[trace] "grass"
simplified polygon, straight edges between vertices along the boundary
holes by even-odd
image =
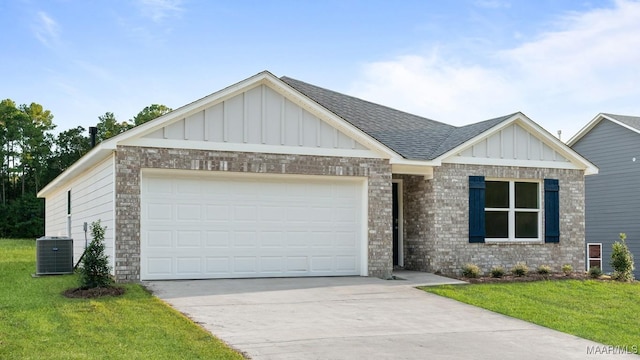
[[[187,318],[147,292],[140,285],[127,284],[124,296],[95,299],[68,299],[60,294],[66,289],[77,287],[77,275],[51,276],[32,278],[31,274],[35,272],[35,240],[7,240],[1,239],[0,247],[0,359],[9,359],[208,359],[243,359],[243,357]]]
[[[550,328],[612,346],[640,346],[640,336],[637,317],[640,312],[640,284],[594,281],[564,280],[562,281],[542,281],[523,283],[501,283],[454,286],[422,287],[423,290]]]

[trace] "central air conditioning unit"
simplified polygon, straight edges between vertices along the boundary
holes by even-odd
[[[36,275],[73,274],[73,239],[66,237],[58,237],[44,236],[36,240]]]

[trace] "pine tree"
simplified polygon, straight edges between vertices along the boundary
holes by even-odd
[[[105,248],[104,239],[106,228],[100,225],[100,220],[92,223],[90,227],[92,236],[92,240],[88,246],[82,261],[82,266],[79,271],[80,275],[80,288],[85,289],[100,287],[112,287],[113,281],[110,273],[110,269],[107,255],[105,253]]]

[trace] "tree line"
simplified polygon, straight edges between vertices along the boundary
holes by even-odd
[[[18,105],[10,99],[0,100],[0,238],[23,237],[32,238],[44,235],[44,200],[37,198],[37,192],[90,150],[90,141],[88,130],[80,126],[54,134],[56,126],[53,121],[54,115],[41,105],[36,103]],[[165,114],[173,110],[163,105],[153,104],[141,110],[138,114],[128,121],[118,121],[112,111],[98,117],[96,143],[100,142]]]

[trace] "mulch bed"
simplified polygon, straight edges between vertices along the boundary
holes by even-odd
[[[70,298],[86,298],[84,299],[97,298],[107,296],[119,296],[125,294],[125,289],[121,287],[98,287],[94,288],[85,289],[79,288],[74,288],[66,290],[62,293],[65,297]]]
[[[590,278],[586,274],[574,273],[567,275],[563,273],[558,273],[554,274],[543,275],[537,274],[529,274],[524,276],[506,275],[500,278],[489,277],[467,278],[463,277],[459,279],[471,283],[498,283],[521,282],[528,282],[550,280],[550,281],[563,280],[569,280],[573,279],[582,280]]]

